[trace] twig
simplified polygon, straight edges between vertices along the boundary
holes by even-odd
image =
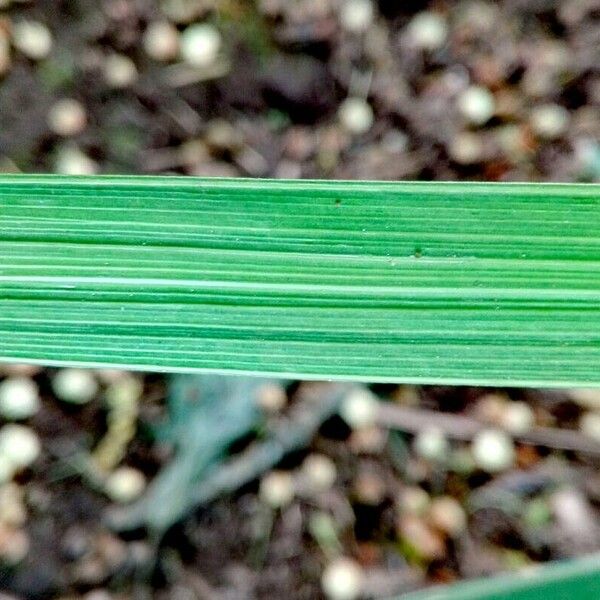
[[[212,65],[203,69],[193,68],[186,65],[178,64],[168,66],[164,68],[164,74],[167,85],[176,88],[190,85],[221,78],[229,73],[231,66],[230,62],[225,59],[221,58]]]
[[[370,598],[391,598],[408,592],[416,589],[423,585],[424,578],[424,573],[416,567],[406,565],[395,569],[372,569],[367,571],[365,579],[362,586],[362,592],[365,597]]]
[[[336,411],[342,398],[346,395],[349,387],[342,385],[336,385],[319,399],[312,394],[303,397],[288,421],[280,425],[269,439],[250,448],[239,456],[218,467],[202,482],[198,484],[192,494],[192,501],[197,505],[206,504],[221,495],[233,492],[274,466],[288,453],[306,446],[314,436],[320,425]]]
[[[278,426],[269,438],[262,442],[256,443],[244,452],[214,467],[201,482],[191,489],[186,500],[188,512],[212,501],[222,495],[233,492],[274,466],[288,453],[307,445],[323,422],[337,411],[340,403],[352,386],[340,384],[322,384],[324,385],[305,386],[299,390],[299,400],[287,420]],[[130,530],[144,525],[147,507],[143,504],[124,508],[114,509],[108,513],[108,523],[114,528],[120,530]]]
[[[440,412],[418,408],[411,408],[388,403],[381,403],[379,408],[377,421],[381,426],[394,428],[412,433],[416,433],[430,427],[436,427],[443,431],[449,437],[460,440],[469,441],[479,432],[490,427],[490,425],[468,416]],[[575,451],[594,456],[600,456],[600,442],[593,439],[578,431],[545,427],[535,427],[523,432],[507,432],[521,442],[557,449]]]

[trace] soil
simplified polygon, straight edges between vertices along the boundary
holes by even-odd
[[[373,14],[356,32],[342,26],[343,0],[102,0],[0,0],[0,172],[81,172],[313,178],[520,181],[600,181],[600,4],[595,0],[545,0],[372,2]],[[340,554],[352,558],[365,574],[362,597],[385,597],[428,585],[487,575],[600,549],[598,455],[516,442],[515,462],[498,474],[475,467],[454,467],[417,456],[412,435],[376,426],[353,431],[339,416],[328,417],[308,443],[272,466],[299,477],[305,457],[315,453],[329,457],[336,466],[335,484],[320,493],[299,493],[281,508],[270,508],[261,495],[257,476],[193,511],[164,531],[116,530],[108,517],[117,506],[85,468],[85,460],[107,432],[106,382],[91,402],[80,407],[57,400],[50,384],[55,369],[29,371],[41,391],[42,407],[26,424],[42,439],[42,454],[36,462],[0,489],[24,515],[7,526],[0,497],[0,587],[2,598],[45,599],[321,598],[323,570]],[[371,390],[387,402],[470,417],[484,409],[483,397],[494,392],[506,403],[523,401],[532,408],[536,426],[577,431],[582,417],[595,410],[571,392],[464,388],[372,386]],[[149,482],[178,456],[155,433],[167,411],[171,381],[159,375],[139,374],[144,386],[135,433],[119,463],[140,470]],[[176,58],[160,62],[144,52],[143,33],[156,20],[167,20],[181,33],[191,22],[211,22],[223,36],[218,58],[205,68],[192,68]],[[455,536],[400,508],[404,495],[418,487],[430,498],[451,497],[462,507],[468,524]],[[44,22],[54,41],[46,57],[36,60],[19,49],[12,36],[22,20]],[[62,98],[76,99],[86,110],[86,126],[65,137],[48,122],[50,109]],[[458,108],[468,86],[487,88],[495,100],[491,113],[481,124],[468,119]],[[339,108],[347,97],[363,99],[372,110],[372,119],[359,132],[343,118]],[[106,80],[107,63],[115,52],[132,60],[136,71],[122,87]],[[426,49],[428,31],[414,32],[415,15],[425,12],[442,21],[441,39]],[[288,387],[288,406],[270,418],[273,423],[284,421],[304,385]],[[334,536],[314,533],[315,515],[328,515]],[[262,436],[250,431],[230,451],[234,457]],[[449,442],[466,457],[471,444],[468,440]],[[551,105],[550,122],[542,120],[537,109]],[[10,562],[19,542],[28,546],[22,556]],[[4,367],[0,378],[15,372]]]

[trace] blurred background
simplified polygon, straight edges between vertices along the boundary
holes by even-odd
[[[375,0],[0,0],[0,170],[75,173],[183,173],[192,175],[394,179],[447,179],[591,181],[599,178],[600,33],[598,0],[412,1]]]
[[[354,386],[251,379],[48,369],[11,365],[0,367],[0,591],[1,598],[120,600],[130,599],[383,598],[429,585],[501,572],[600,550],[600,391],[541,391],[399,386]],[[0,172],[108,173],[303,178],[600,182],[600,1],[592,0],[415,1],[357,0],[0,0]]]

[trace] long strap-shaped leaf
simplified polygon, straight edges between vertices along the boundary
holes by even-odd
[[[328,182],[195,179],[191,178],[6,176],[0,178],[0,359],[60,364],[105,365],[172,370],[200,370],[391,381],[543,385],[600,384],[600,186],[584,185]]]
[[[553,564],[535,567],[504,575],[463,582],[446,586],[432,587],[417,593],[404,595],[405,600],[576,600],[595,600],[600,598],[600,555],[593,554],[566,561],[561,561]]]

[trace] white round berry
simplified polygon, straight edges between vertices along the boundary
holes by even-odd
[[[40,22],[28,20],[15,23],[12,30],[12,37],[13,45],[21,52],[29,58],[36,60],[40,60],[47,57],[51,50],[53,43],[52,34],[46,25]]]
[[[337,475],[336,467],[333,461],[327,456],[320,454],[310,454],[304,461],[302,465],[302,474],[309,487],[317,492],[329,490],[334,485]]]
[[[110,87],[118,89],[124,89],[134,84],[138,76],[137,68],[134,62],[128,57],[121,54],[113,53],[106,57],[104,63],[104,78],[106,82]]]
[[[505,429],[512,433],[523,433],[531,429],[535,423],[535,416],[533,411],[527,403],[515,401],[506,403],[503,412],[501,422]]]
[[[580,431],[589,437],[595,440],[600,442],[600,414],[593,412],[585,412],[580,418],[579,425]]]
[[[463,508],[458,501],[449,496],[444,496],[433,499],[428,514],[430,523],[439,530],[451,537],[455,537],[462,533],[466,528],[467,520],[466,514]]]
[[[27,419],[37,413],[40,407],[40,403],[39,394],[37,386],[30,378],[24,377],[9,377],[0,383],[0,415],[6,419],[13,420]]]
[[[441,15],[428,11],[424,11],[414,16],[407,26],[407,32],[410,42],[416,47],[426,50],[433,51],[443,46],[446,41],[448,34],[448,27],[446,21]]]
[[[515,450],[513,440],[505,432],[498,430],[490,429],[479,432],[474,438],[472,444],[472,452],[474,460],[477,466],[485,471],[492,473],[500,472],[509,468],[513,465],[515,458]]]
[[[68,175],[92,175],[98,172],[98,164],[87,156],[78,147],[68,145],[60,148],[57,153],[54,168],[56,173]]]
[[[354,429],[358,429],[371,426],[375,423],[377,417],[378,407],[378,402],[374,395],[368,390],[364,388],[355,388],[343,401],[340,408],[340,415],[348,425]]]
[[[104,490],[106,494],[112,501],[123,504],[131,502],[140,496],[143,492],[146,486],[146,479],[143,473],[137,469],[125,466],[118,468],[109,475],[104,483]]]
[[[272,508],[276,509],[284,507],[291,503],[294,497],[294,484],[292,476],[289,472],[281,471],[272,471],[263,477],[260,483],[259,490],[259,497],[263,502]]]
[[[181,57],[185,62],[194,67],[207,67],[214,63],[218,55],[221,48],[222,42],[221,34],[213,25],[206,23],[192,24],[184,30],[181,36],[180,49]]]
[[[358,97],[350,97],[343,101],[338,110],[338,118],[342,126],[350,133],[356,135],[360,135],[365,133],[371,129],[374,121],[374,115],[373,110],[369,103],[363,99]]]
[[[267,412],[276,413],[284,409],[287,403],[287,395],[284,387],[276,383],[266,383],[258,388],[256,392],[257,404],[261,408]]]
[[[354,33],[361,33],[367,30],[373,22],[374,14],[374,10],[372,0],[345,0],[340,10],[340,21],[343,28],[348,31]]]
[[[331,600],[354,600],[360,596],[364,578],[364,574],[360,565],[351,559],[342,557],[335,560],[326,567],[322,575],[321,582],[321,586],[325,596]]]
[[[85,128],[87,120],[87,116],[85,108],[81,103],[73,99],[62,99],[55,103],[50,109],[47,116],[47,121],[50,128],[53,132],[60,136],[67,137],[79,134]]]
[[[449,443],[444,433],[439,428],[433,427],[429,427],[419,432],[415,437],[413,443],[413,448],[418,455],[426,460],[434,462],[442,462],[446,460],[450,447]]]
[[[565,108],[556,104],[545,104],[532,109],[529,120],[533,132],[543,139],[554,139],[565,133],[569,125],[570,115],[569,111]]]
[[[17,470],[23,468],[30,466],[38,457],[41,451],[41,445],[39,439],[33,430],[22,425],[12,424],[8,424],[0,429],[0,454],[13,464]]]
[[[88,370],[72,368],[59,370],[52,380],[52,388],[58,398],[66,402],[76,404],[84,404],[89,402],[94,398],[98,391],[98,384],[92,372]]]
[[[143,46],[146,53],[155,60],[162,61],[168,61],[174,59],[177,55],[179,51],[179,31],[169,21],[157,21],[149,25],[144,34],[143,39]]]
[[[457,163],[465,165],[473,164],[481,161],[483,158],[484,147],[481,139],[476,133],[465,131],[459,133],[453,137],[448,146],[448,152],[451,158]]]
[[[495,110],[495,99],[493,95],[487,88],[473,85],[467,88],[458,98],[457,102],[459,111],[467,121],[476,125],[482,125],[488,121],[494,114]]]

